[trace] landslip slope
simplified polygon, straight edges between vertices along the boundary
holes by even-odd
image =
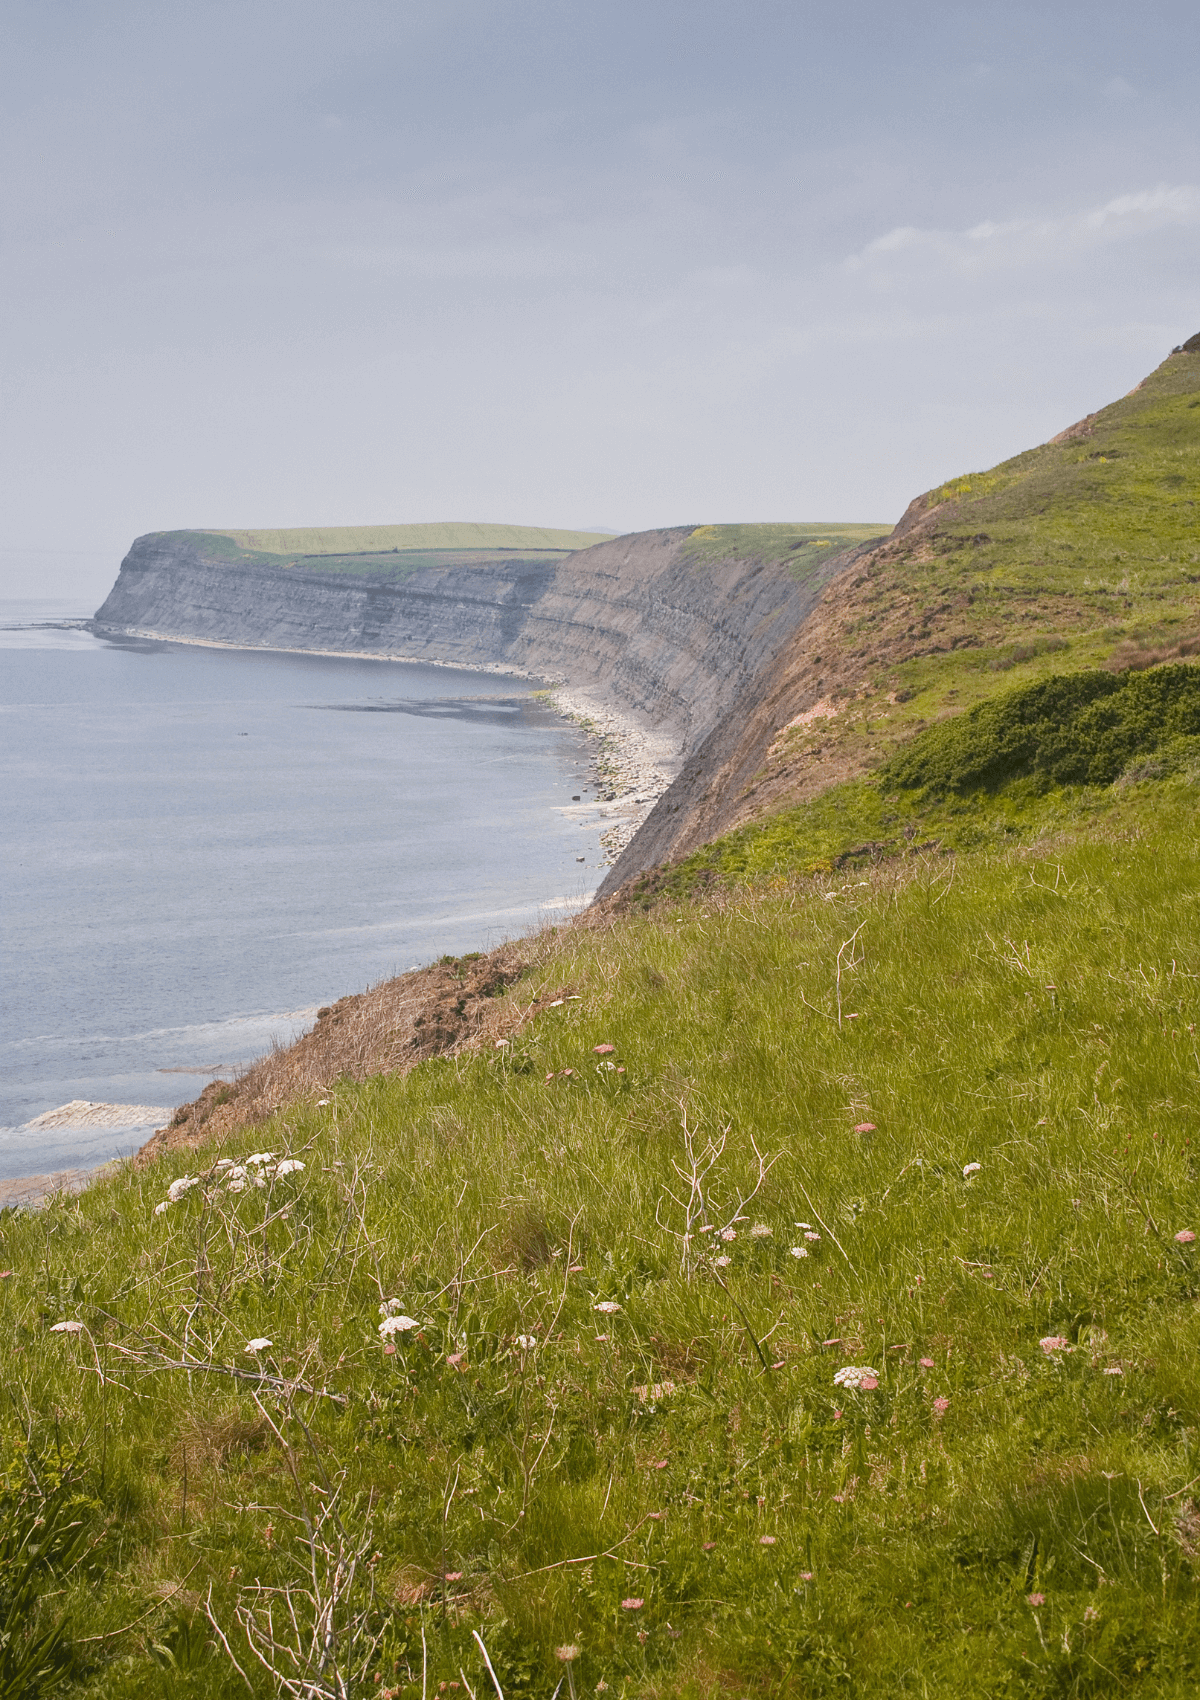
[[[815,796],[833,784],[870,770],[922,727],[1025,680],[1102,665],[1137,666],[1190,653],[1200,634],[1200,550],[1196,506],[1200,493],[1200,336],[1173,353],[1129,395],[988,472],[958,477],[916,498],[889,539],[840,565],[808,616],[686,757],[680,772],[599,889],[601,898],[658,864],[687,855],[721,833]]]

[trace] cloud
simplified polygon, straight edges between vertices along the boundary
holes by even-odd
[[[1113,197],[1101,205],[1053,217],[981,221],[961,230],[899,226],[876,238],[842,262],[849,273],[881,273],[896,269],[897,256],[905,270],[974,272],[984,268],[1041,263],[1052,257],[1068,258],[1099,241],[1135,239],[1170,228],[1193,228],[1200,224],[1200,187],[1193,184],[1159,186]]]

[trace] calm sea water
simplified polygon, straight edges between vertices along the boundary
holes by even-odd
[[[32,1117],[72,1099],[168,1106],[193,1098],[206,1083],[310,1025],[318,1005],[445,952],[481,949],[580,906],[600,879],[599,823],[582,828],[570,798],[587,786],[584,740],[532,698],[532,685],[491,675],[423,666],[112,643],[42,623],[82,612],[65,606],[0,603],[0,1010],[0,1178],[101,1161],[137,1147],[147,1129],[45,1133],[25,1127]]]

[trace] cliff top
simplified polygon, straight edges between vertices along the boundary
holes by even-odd
[[[415,550],[512,549],[569,552],[587,548],[606,540],[606,534],[544,527],[467,522],[262,529],[213,529],[211,534],[231,539],[242,549],[268,554],[289,555],[337,555]]]

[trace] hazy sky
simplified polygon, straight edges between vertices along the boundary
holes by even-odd
[[[893,521],[918,490],[1028,447],[1125,391],[1200,324],[1200,10],[1194,3],[968,4],[722,0],[487,0],[187,1],[0,0],[0,592],[103,596],[133,535],[162,528],[470,519],[633,529],[673,523],[764,519]]]

